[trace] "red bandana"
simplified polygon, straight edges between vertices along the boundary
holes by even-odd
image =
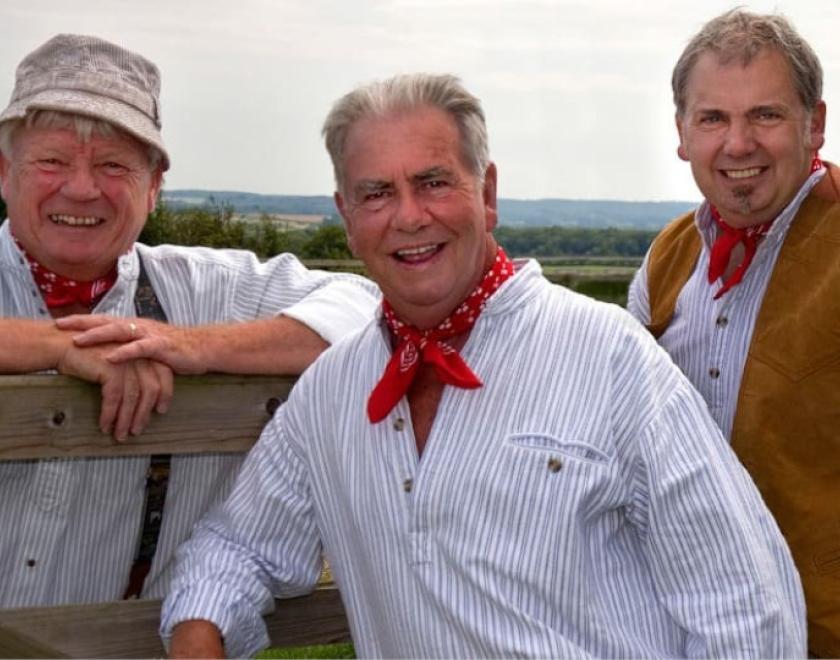
[[[733,228],[724,221],[716,208],[712,205],[710,209],[712,217],[720,230],[711,250],[708,276],[708,280],[711,285],[722,276],[730,260],[732,251],[739,243],[743,243],[745,250],[744,258],[730,277],[726,279],[722,286],[713,296],[716,301],[733,287],[741,282],[756,253],[759,239],[766,235],[772,226],[773,220],[760,224],[744,228]],[[812,161],[810,170],[811,174],[824,166],[816,154]]]
[[[422,331],[399,320],[390,304],[383,300],[383,312],[390,331],[399,339],[399,343],[386,367],[384,374],[369,398],[367,410],[370,421],[375,423],[384,419],[409,389],[422,362],[432,363],[439,381],[467,389],[479,388],[482,383],[460,356],[445,340],[463,333],[472,328],[490,296],[514,273],[514,265],[500,246],[493,265],[479,284],[457,309],[435,328]]]
[[[116,266],[106,275],[88,282],[73,280],[54,273],[35,261],[22,247],[15,238],[17,245],[28,261],[34,279],[49,309],[63,307],[78,303],[89,308],[94,307],[98,302],[113,286],[117,278],[117,270]]]

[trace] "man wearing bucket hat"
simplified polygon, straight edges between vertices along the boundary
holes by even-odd
[[[53,369],[102,384],[101,428],[119,439],[140,431],[154,411],[164,412],[171,398],[173,373],[299,373],[332,341],[367,321],[376,302],[375,288],[358,278],[306,270],[292,255],[281,255],[265,263],[242,251],[162,246],[153,248],[135,243],[156,198],[170,160],[160,134],[159,74],[155,65],[140,55],[94,37],[59,34],[28,55],[19,65],[11,101],[0,117],[0,190],[8,208],[8,220],[0,226],[0,373],[20,373]],[[123,595],[157,596],[165,592],[171,556],[198,516],[226,493],[241,459],[234,456],[153,457],[153,472],[163,475],[169,491],[158,539],[138,550],[138,536],[149,538],[148,520],[164,512],[159,490],[152,498],[146,488],[149,457],[0,462],[0,529],[15,531],[0,535],[0,607],[114,600]]]

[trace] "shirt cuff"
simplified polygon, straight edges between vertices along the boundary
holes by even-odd
[[[285,309],[280,313],[306,325],[331,345],[344,336],[365,326],[372,320],[380,301],[377,289],[372,283],[346,280],[337,280],[317,289],[295,304]]]
[[[230,600],[231,591],[222,585],[209,583],[199,583],[170,594],[163,603],[161,615],[160,636],[165,648],[169,653],[170,641],[174,628],[181,622],[192,620],[206,620],[216,625],[221,631],[224,642],[225,656],[231,658],[252,657],[261,650],[268,647],[270,642],[262,616],[252,603],[243,600],[235,601]]]

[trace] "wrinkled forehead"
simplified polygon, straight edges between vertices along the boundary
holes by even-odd
[[[412,177],[420,172],[435,168],[466,168],[462,138],[458,125],[449,114],[435,108],[424,107],[410,111],[360,119],[350,127],[344,145],[342,164],[345,185],[359,178],[385,179],[396,176]]]

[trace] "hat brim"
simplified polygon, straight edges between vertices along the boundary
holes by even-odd
[[[14,119],[23,119],[30,110],[50,110],[85,116],[106,121],[139,140],[156,148],[162,154],[161,170],[169,170],[170,162],[159,131],[149,116],[122,102],[106,97],[75,90],[58,89],[60,90],[44,90],[26,98],[14,101],[0,115],[0,123]]]

